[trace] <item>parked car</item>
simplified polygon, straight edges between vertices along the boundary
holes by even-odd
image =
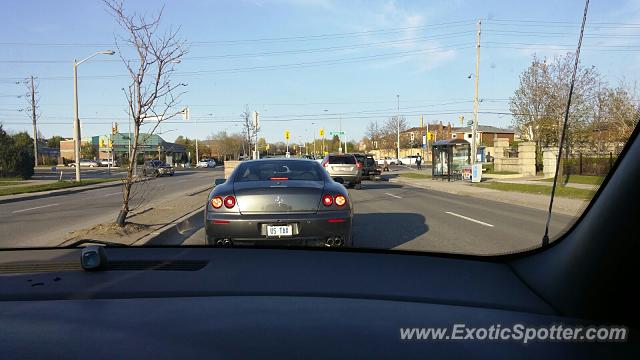
[[[410,165],[408,166],[415,165],[416,163],[417,155],[408,155],[410,156],[406,156],[399,159],[399,164],[404,165]]]
[[[361,188],[362,172],[362,165],[358,163],[354,155],[350,154],[329,154],[323,159],[322,166],[329,174],[333,179],[344,184],[347,187],[354,187],[359,190]]]
[[[101,165],[99,166],[109,166],[114,167],[119,166],[119,164],[117,160],[113,159],[101,159],[100,161]]]
[[[353,154],[358,162],[362,164],[362,178],[373,180],[377,177],[381,175],[381,168],[379,168],[373,156],[369,154],[362,154],[356,153],[358,154]]]
[[[399,162],[397,158],[387,157],[389,156],[378,159],[377,160],[377,164],[381,166],[385,165],[384,164],[385,159],[386,160],[388,165],[395,165],[399,164]]]
[[[332,180],[317,162],[307,159],[291,159],[277,158],[246,161],[238,165],[227,179],[216,179],[215,186],[209,195],[205,210],[205,231],[207,244],[211,246],[227,247],[247,245],[300,245],[326,247],[352,247],[351,239],[353,211],[348,191],[341,185]],[[356,159],[351,156],[354,164]]]
[[[201,168],[213,168],[216,166],[216,162],[212,159],[203,159],[197,163],[196,166],[196,167]]]
[[[152,160],[150,161],[145,161],[143,169],[143,176],[151,176],[158,177],[164,175],[174,176],[174,168],[160,160]]]
[[[101,164],[101,162],[99,161],[88,159],[80,159],[80,167],[91,167],[89,168],[99,167]],[[77,163],[73,162],[68,165],[68,166],[73,167],[75,167]]]

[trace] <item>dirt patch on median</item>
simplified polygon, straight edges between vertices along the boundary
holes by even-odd
[[[85,237],[88,235],[110,235],[125,236],[149,229],[149,225],[127,222],[123,228],[114,223],[102,224],[98,224],[86,229],[70,233],[71,237]]]

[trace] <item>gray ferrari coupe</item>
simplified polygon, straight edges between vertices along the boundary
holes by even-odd
[[[206,241],[211,246],[238,246],[245,245],[270,246],[277,245],[337,247],[352,247],[351,227],[353,211],[347,189],[341,184],[333,180],[317,161],[302,159],[262,159],[242,162],[238,165],[227,179],[218,179],[208,198],[205,213]]]

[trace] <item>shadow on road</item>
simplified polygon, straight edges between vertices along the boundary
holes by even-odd
[[[362,183],[362,188],[363,190],[368,189],[387,189],[400,188],[403,186],[402,185],[386,182],[375,182],[367,181]]]
[[[417,213],[367,213],[365,214],[355,214],[353,221],[353,231],[354,247],[363,248],[369,248],[390,249],[411,241],[426,233],[429,229],[424,216]],[[398,227],[397,224],[403,224]]]

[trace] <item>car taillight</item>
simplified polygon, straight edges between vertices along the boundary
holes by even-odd
[[[216,196],[211,200],[211,204],[213,208],[218,209],[223,206],[223,201],[221,197],[220,196]]]
[[[234,196],[226,196],[224,200],[224,204],[226,208],[230,209],[234,207],[236,203],[236,200]]]
[[[336,195],[335,198],[335,204],[340,207],[345,205],[347,201],[345,196],[341,195]]]
[[[357,168],[362,168],[362,166],[363,166],[361,162],[357,162],[356,164]]]
[[[322,166],[326,168],[327,166],[328,168],[329,163],[326,161],[325,160],[322,164]]]
[[[322,202],[324,206],[331,206],[333,203],[333,199],[331,195],[327,194],[322,197]]]

